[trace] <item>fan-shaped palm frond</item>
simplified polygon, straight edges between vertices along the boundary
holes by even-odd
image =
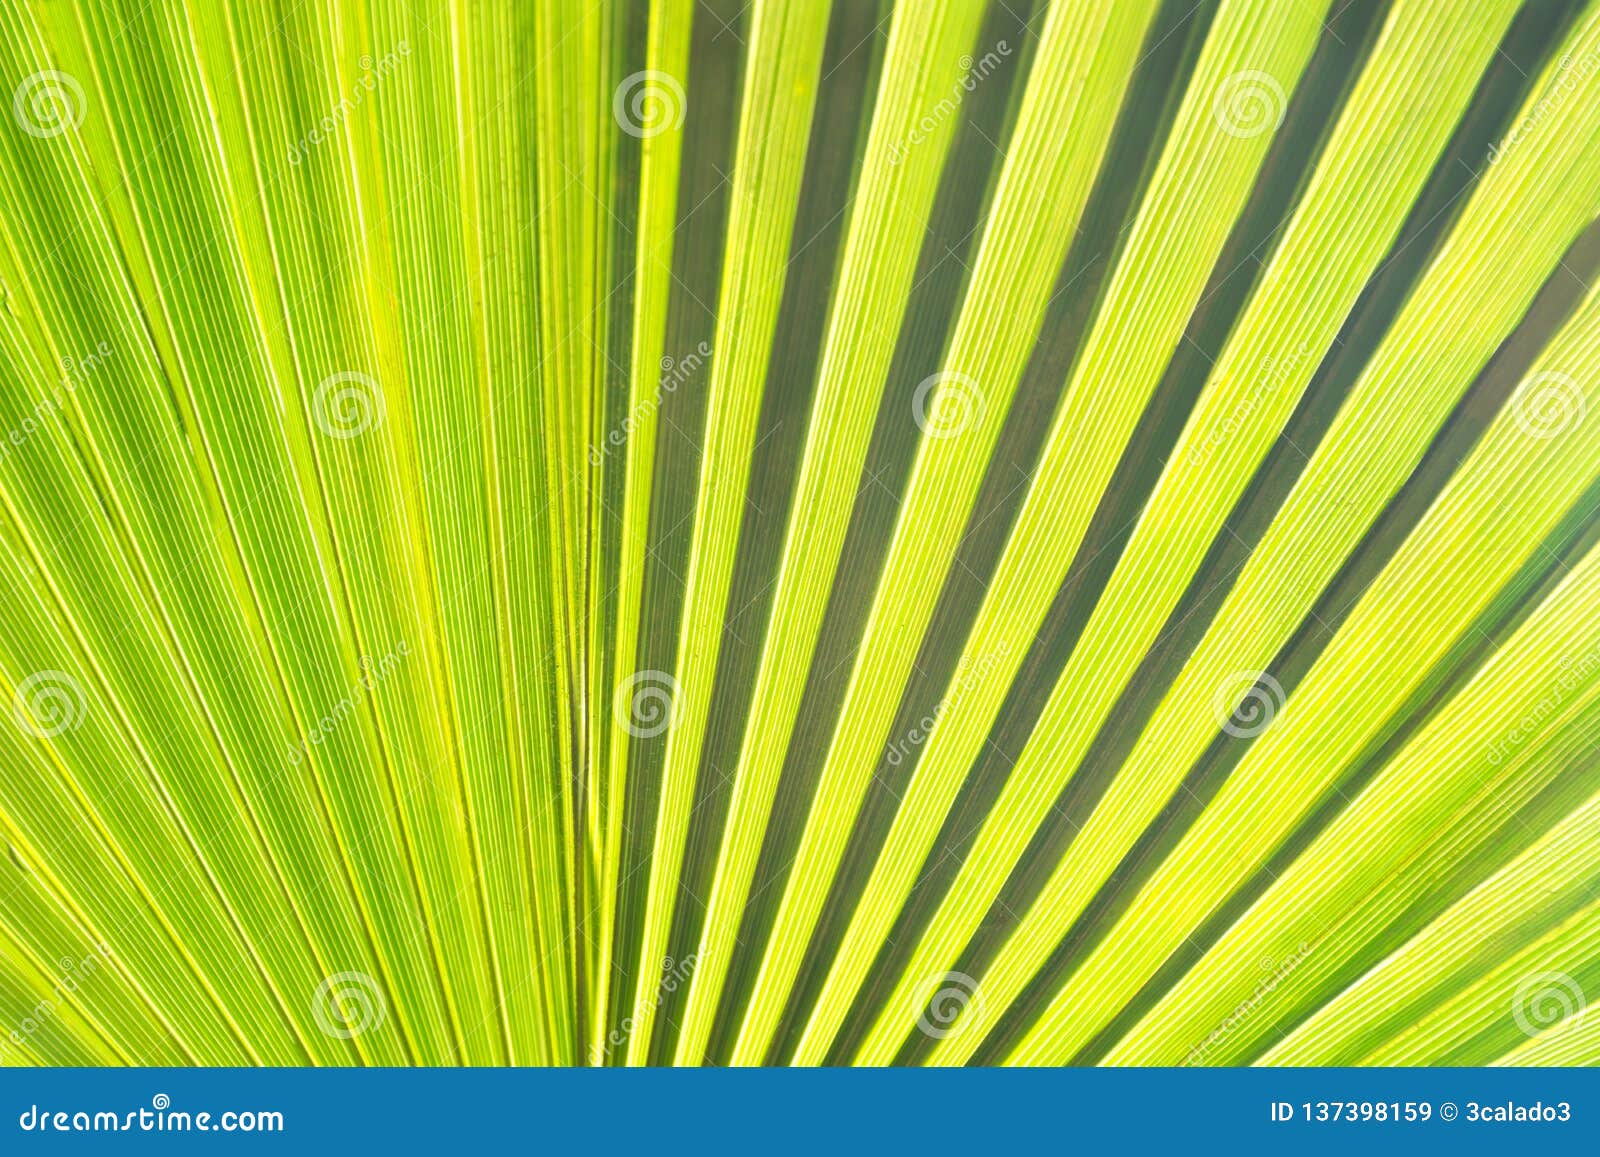
[[[1430,0],[891,0],[273,0],[0,0],[0,68],[13,100],[0,145],[0,690],[10,708],[0,734],[0,1059],[12,1064],[1596,1063],[1600,1042],[1584,1008],[1600,965],[1600,1],[1482,0],[1469,12]]]

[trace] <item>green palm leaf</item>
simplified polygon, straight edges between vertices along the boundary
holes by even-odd
[[[0,70],[12,99],[0,151],[0,977],[4,1064],[1595,1064],[1600,1048],[1585,1002],[1600,984],[1595,745],[1600,718],[1600,151],[1600,3],[1486,0],[1470,18],[1425,0],[1001,3],[997,0],[522,2],[0,0]]]

